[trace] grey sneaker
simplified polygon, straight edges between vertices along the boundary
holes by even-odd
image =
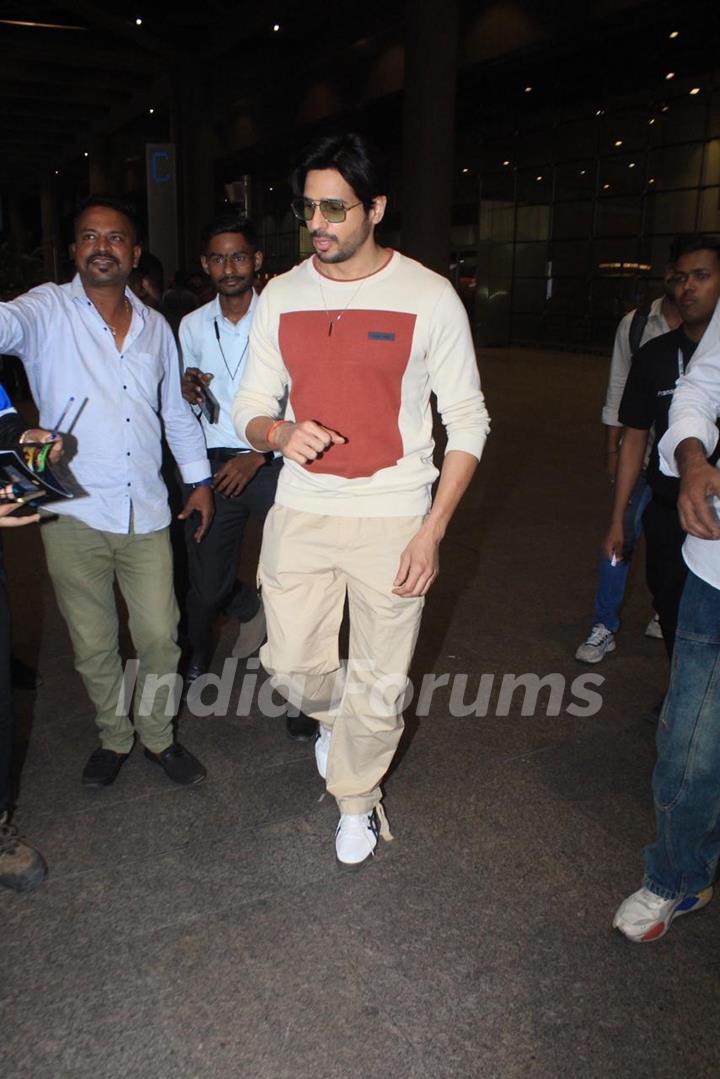
[[[16,826],[9,822],[7,811],[0,816],[0,885],[17,892],[26,892],[36,889],[47,877],[47,866],[41,854],[20,840]]]
[[[233,657],[244,659],[254,655],[262,645],[266,637],[266,621],[262,603],[255,616],[247,622],[241,623],[239,633],[231,652]]]
[[[587,639],[578,648],[574,657],[581,662],[592,664],[600,663],[608,653],[615,650],[615,635],[602,622],[594,625]]]

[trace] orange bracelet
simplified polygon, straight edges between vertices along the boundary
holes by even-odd
[[[272,440],[271,436],[276,429],[280,426],[286,423],[291,422],[284,419],[280,419],[273,422],[269,427],[266,433],[266,441],[268,445],[272,446],[276,445]]]

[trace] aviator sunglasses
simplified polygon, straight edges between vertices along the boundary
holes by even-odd
[[[313,218],[316,208],[318,208],[322,217],[329,223],[335,224],[345,221],[348,211],[360,205],[361,200],[347,207],[341,199],[326,199],[312,200],[301,196],[292,200],[291,208],[296,218],[301,221],[308,222]]]

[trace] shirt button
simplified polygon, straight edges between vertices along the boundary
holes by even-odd
[[[125,389],[127,389],[127,385],[123,385],[123,389],[127,390]]]
[[[132,485],[131,484],[129,481],[127,484],[128,487]]]
[[[126,422],[130,422],[130,418],[128,418],[130,417],[126,418]]]
[[[126,455],[129,456],[131,455],[130,451],[126,451]]]

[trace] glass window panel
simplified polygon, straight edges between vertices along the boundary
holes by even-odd
[[[706,144],[705,150],[702,183],[706,185],[711,185],[720,183],[720,139],[715,139]]]
[[[513,204],[501,203],[494,203],[490,201],[482,200],[480,208],[480,239],[492,239],[498,241],[512,241],[514,233],[515,210]]]
[[[482,198],[493,200],[514,200],[514,190],[515,186],[514,171],[512,167],[508,167],[500,172],[488,172],[482,176],[481,185]]]
[[[518,143],[517,153],[518,157],[518,164],[523,167],[538,166],[546,162],[553,152],[552,143],[552,129],[543,128],[533,131],[523,130],[521,138]]]
[[[540,336],[541,317],[539,313],[529,313],[517,311],[513,311],[511,331],[513,341],[531,343],[538,340]]]
[[[537,206],[519,206],[517,213],[517,240],[542,240],[549,239],[550,207],[545,205]]]
[[[648,111],[643,108],[622,110],[610,110],[601,118],[602,122],[599,145],[602,153],[608,153],[618,149],[637,151],[641,149],[646,145],[648,136],[647,123],[649,116]],[[621,142],[621,146],[616,145]]]
[[[511,285],[509,280],[505,280],[492,287],[479,282],[475,290],[474,319],[478,343],[486,346],[507,344],[510,331],[510,295]]]
[[[597,130],[595,118],[591,115],[558,126],[553,133],[554,150],[556,159],[562,161],[566,159],[588,157],[595,153],[597,144]]]
[[[569,277],[553,279],[552,297],[549,306],[553,315],[578,315],[586,310],[589,300],[589,284],[587,280],[582,278]]]
[[[485,241],[478,244],[478,279],[480,279],[482,266],[482,274],[486,280],[510,277],[512,273],[513,257],[513,243],[497,243]]]
[[[553,220],[553,235],[557,238],[588,237],[592,234],[593,222],[593,202],[583,203],[560,203],[555,206]]]
[[[654,233],[666,233],[670,234],[694,231],[698,197],[697,192],[692,190],[683,192],[659,192],[648,198],[646,213],[646,231]]]
[[[518,170],[517,181],[518,201],[522,203],[546,203],[550,201],[552,193],[552,168],[545,166],[537,169]]]
[[[655,190],[695,186],[699,183],[702,160],[702,144],[689,144],[681,146],[663,147],[651,152],[648,163],[648,178],[653,177]]]
[[[537,279],[516,278],[515,282],[513,300],[513,309],[519,312],[539,312],[544,309],[546,302],[546,282],[543,278]]]
[[[561,164],[556,167],[556,200],[592,198],[595,186],[595,162],[591,159],[581,159]]]
[[[617,195],[630,194],[640,194],[645,187],[645,155],[644,151],[638,154],[620,153],[602,159],[600,165],[600,174],[599,183],[601,192],[605,191],[605,184],[610,192]]]
[[[662,114],[663,138],[665,143],[680,143],[703,138],[705,133],[705,102],[703,93],[692,97],[687,93],[683,98],[676,98],[668,102],[668,111]]]
[[[600,199],[598,204],[597,225],[597,234],[601,236],[622,235],[631,235],[636,236],[641,232],[642,218],[642,206],[640,198],[622,198],[606,197]]]
[[[548,246],[546,242],[538,243],[517,243],[515,250],[515,277],[542,277],[546,276]]]
[[[597,278],[593,281],[592,292],[592,320],[600,319],[609,321],[616,329],[618,321],[630,310],[636,306],[641,296],[636,280],[632,277],[617,277]]]
[[[557,277],[570,276],[570,277],[583,276],[589,274],[591,263],[591,248],[589,243],[580,241],[554,241],[552,247],[552,267],[553,275]]]
[[[709,134],[712,136],[720,136],[720,90],[715,90],[712,95],[709,113]]]
[[[699,230],[705,232],[720,232],[720,187],[711,187],[703,191],[701,195]]]

